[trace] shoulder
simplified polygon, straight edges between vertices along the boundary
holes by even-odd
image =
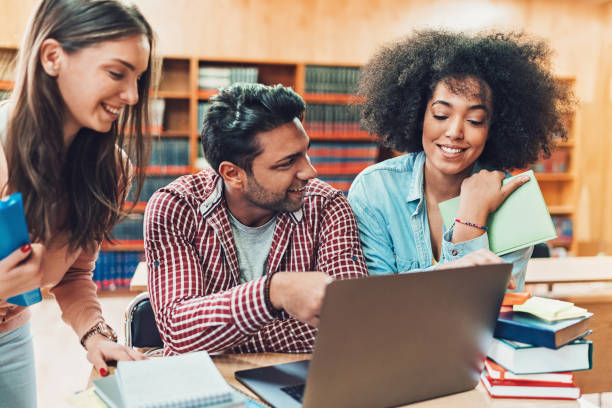
[[[314,212],[322,210],[334,203],[345,201],[346,199],[343,193],[322,180],[316,178],[309,181],[305,188],[304,201],[304,209],[308,212]]]
[[[409,153],[386,160],[368,167],[358,174],[351,186],[349,192],[349,201],[357,194],[361,194],[366,190],[373,192],[386,190],[391,185],[404,185],[409,188],[410,181],[415,173],[421,171],[425,159],[424,152],[418,152],[414,153]]]
[[[166,186],[156,191],[147,203],[147,211],[161,211],[165,212],[170,209],[185,206],[194,207],[194,209],[211,197],[215,191],[220,177],[211,169],[205,169],[196,174],[183,176],[176,179]]]

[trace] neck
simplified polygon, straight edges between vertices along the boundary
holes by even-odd
[[[64,143],[65,151],[69,151],[68,150],[71,144],[74,140],[80,128],[71,124],[71,123],[68,122],[64,124],[63,134],[64,132]]]
[[[276,212],[259,207],[244,198],[244,196],[239,192],[233,190],[225,184],[224,189],[224,195],[229,210],[234,217],[241,223],[249,227],[258,227],[263,225],[271,219],[276,213]]]
[[[467,168],[459,174],[446,174],[441,172],[435,168],[426,160],[424,170],[424,184],[425,194],[428,200],[437,203],[459,196],[461,191],[461,184],[463,180],[470,176],[473,168],[473,165]]]

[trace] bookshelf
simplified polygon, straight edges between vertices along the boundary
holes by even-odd
[[[373,137],[359,128],[356,105],[360,102],[353,94],[360,65],[328,65],[317,63],[258,60],[236,60],[179,56],[164,56],[162,66],[161,81],[157,92],[151,98],[162,101],[161,115],[155,121],[155,111],[151,114],[158,146],[153,152],[152,162],[147,169],[147,180],[140,200],[132,209],[133,214],[143,214],[148,198],[158,189],[180,176],[196,172],[207,166],[202,156],[199,141],[199,134],[203,113],[210,98],[217,93],[216,89],[236,81],[255,81],[269,85],[280,83],[290,87],[303,96],[308,105],[304,125],[312,141],[310,155],[319,177],[341,190],[347,191],[355,175],[370,164],[393,155],[386,149],[379,147]],[[550,212],[557,220],[565,220],[572,231],[576,212],[578,139],[576,135],[578,116],[573,112],[567,114],[568,140],[558,142],[552,158],[535,163],[534,170]],[[120,236],[114,244],[106,243],[102,246],[104,251],[143,251],[142,231],[139,236]],[[571,233],[550,244],[554,247],[562,247],[574,255],[579,255]],[[12,79],[5,76],[0,65],[0,96],[12,88]],[[575,83],[575,78],[558,78],[572,88]],[[0,48],[1,55],[8,53],[14,57],[16,49]]]
[[[577,162],[579,145],[576,131],[579,119],[577,112],[566,112],[564,118],[564,125],[568,131],[568,141],[559,140],[549,159],[543,159],[532,165],[544,197],[556,227],[558,238],[548,242],[553,254],[557,253],[562,255],[567,252],[573,255],[579,255],[577,249],[577,241],[574,237],[577,203],[577,172],[578,166]],[[571,89],[575,89],[575,77],[558,77],[558,81]]]

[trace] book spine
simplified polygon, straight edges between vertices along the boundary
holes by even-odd
[[[553,349],[557,348],[555,343],[554,332],[542,330],[537,328],[519,324],[506,320],[498,319],[494,334],[494,337],[517,341],[524,343],[531,344],[535,346],[541,346]]]

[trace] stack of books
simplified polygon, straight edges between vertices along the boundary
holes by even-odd
[[[509,398],[578,399],[581,394],[580,388],[575,385],[572,371],[587,370],[591,368],[593,347],[592,342],[583,338],[590,333],[589,320],[593,314],[568,302],[531,296],[523,304],[516,304],[511,307],[503,306],[497,322],[493,340],[481,378],[482,383],[492,397]]]

